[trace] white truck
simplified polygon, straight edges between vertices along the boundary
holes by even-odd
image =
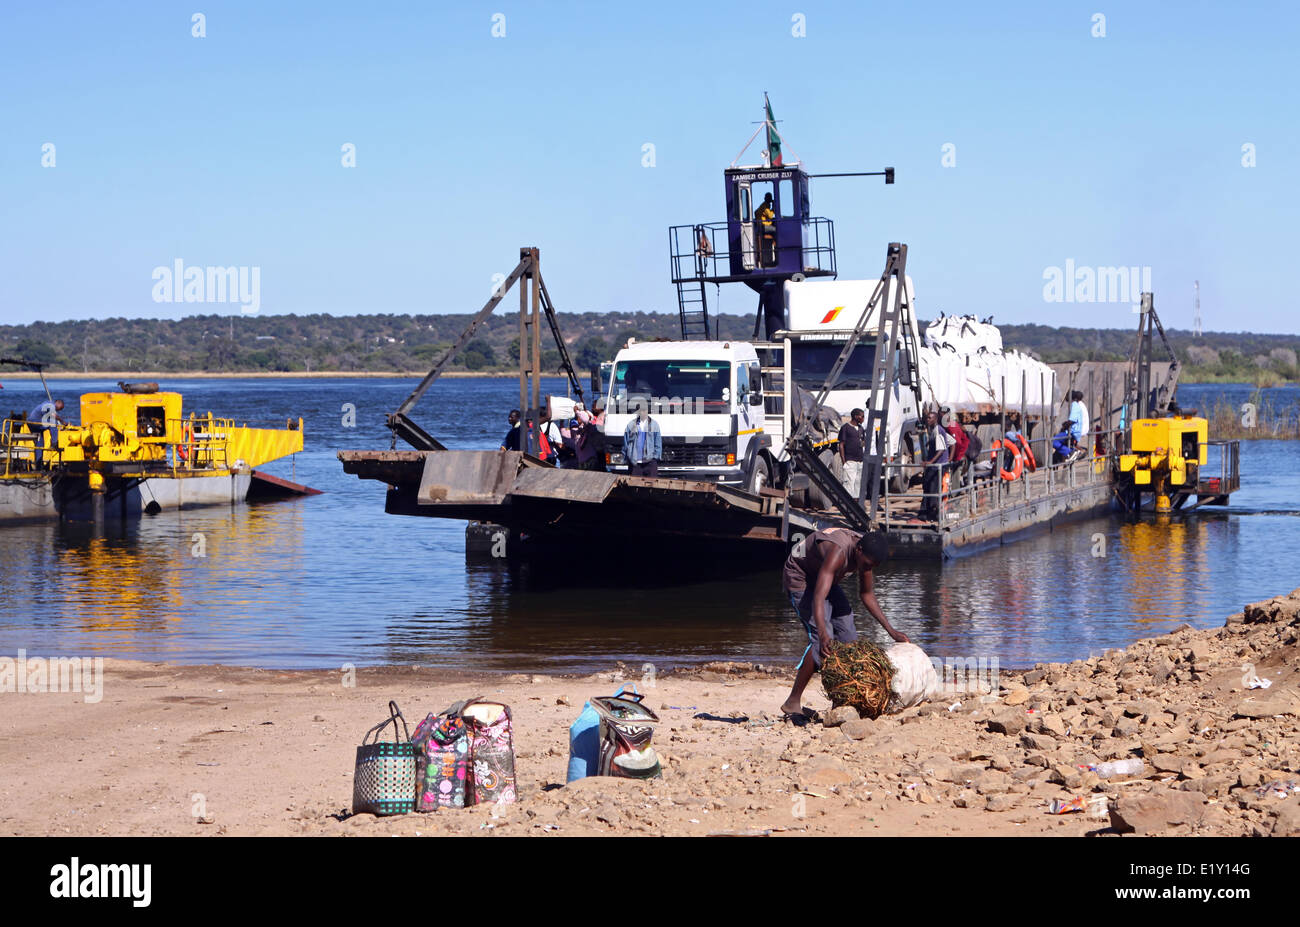
[[[785,372],[786,393],[796,386],[814,394],[819,393],[880,281],[874,280],[810,280],[785,282],[785,300],[789,330],[780,332],[779,353]],[[878,300],[866,322],[865,329],[840,377],[828,393],[825,404],[847,420],[853,408],[869,411],[872,403],[871,384],[876,355],[882,300]],[[885,447],[888,460],[896,458],[903,443],[903,435],[916,424],[920,412],[911,385],[914,359],[903,356],[905,333],[900,331],[900,340],[892,349],[899,353],[895,366],[897,372],[891,390]],[[913,344],[919,344],[916,319],[911,309],[915,299],[911,277],[905,278],[903,322],[910,328]],[[786,401],[780,438],[787,434],[792,426],[791,413],[797,405]],[[893,299],[895,284],[891,283],[886,299]],[[873,397],[878,408],[884,397]]]
[[[633,341],[617,353],[609,375],[605,432],[606,465],[614,472],[628,472],[622,446],[625,429],[643,403],[658,422],[664,439],[660,476],[720,482],[756,492],[767,485],[791,490],[791,498],[818,508],[831,504],[805,477],[795,476],[783,448],[800,415],[823,386],[880,281],[872,280],[792,280],[783,286],[789,327],[772,342]],[[1022,405],[1032,412],[1050,405],[1054,384],[1050,369],[1019,352],[1003,352],[994,327],[963,318],[938,320],[927,327],[923,339],[915,317],[913,284],[909,276],[904,282],[902,324],[897,341],[889,348],[897,353],[885,427],[885,461],[916,465],[916,429],[924,403],[997,419],[996,408]],[[871,393],[882,299],[877,300],[850,359],[826,397],[823,416],[813,437],[824,463],[838,475],[839,463],[833,445],[839,425],[855,409],[881,408],[885,397]],[[893,491],[901,491],[916,473],[911,467],[890,469]]]
[[[753,345],[747,342],[687,341],[639,342],[633,340],[616,354],[609,380],[604,431],[607,468],[616,473],[630,470],[622,449],[625,430],[643,406],[661,427],[663,450],[658,469],[660,477],[714,481],[756,492],[773,481],[772,442],[767,430],[759,357]]]

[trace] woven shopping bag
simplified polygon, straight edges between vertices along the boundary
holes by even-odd
[[[416,793],[416,755],[404,718],[395,702],[389,701],[390,717],[369,730],[363,738],[363,744],[357,748],[354,777],[353,814],[370,813],[381,816],[407,813],[413,810]],[[391,723],[393,730],[393,742],[380,741],[380,736]]]

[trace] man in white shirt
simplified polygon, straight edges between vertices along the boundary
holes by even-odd
[[[1088,443],[1090,439],[1088,435],[1090,428],[1090,421],[1087,407],[1083,401],[1084,397],[1081,391],[1076,390],[1072,392],[1069,418],[1072,423],[1071,434],[1078,445],[1077,454],[1081,457],[1091,456],[1091,448]]]

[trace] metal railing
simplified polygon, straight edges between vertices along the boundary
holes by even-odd
[[[37,472],[36,459],[36,451],[38,444],[43,446],[45,439],[44,431],[33,431],[28,421],[6,418],[0,426],[0,455],[3,459],[3,477],[8,478]],[[57,449],[45,449],[44,455],[57,455]]]
[[[696,279],[728,278],[732,276],[728,222],[675,226],[670,228],[670,261],[672,282]],[[815,217],[801,223],[801,242],[777,244],[770,260],[764,260],[762,235],[755,230],[751,246],[744,249],[741,255],[743,263],[749,265],[746,274],[761,275],[765,270],[788,265],[788,257],[798,255],[798,267],[806,274],[835,275],[836,269],[833,222],[827,218]],[[702,246],[701,237],[709,243],[707,247]]]
[[[1207,465],[1198,468],[1197,479],[1197,492],[1204,495],[1215,494],[1226,495],[1240,489],[1240,440],[1207,441]]]
[[[145,453],[138,452],[126,460],[112,460],[117,464],[135,462],[171,470],[174,474],[225,469],[229,467],[227,449],[230,431],[235,427],[235,419],[214,417],[210,413],[201,417],[192,414],[187,418],[165,420],[166,436],[132,435],[143,447],[156,449]],[[40,474],[65,462],[62,449],[46,446],[48,435],[54,434],[54,427],[17,419],[4,419],[0,424],[0,475],[6,478]],[[86,460],[96,460],[98,447],[122,443],[124,435],[106,422],[93,422],[86,425],[59,425],[58,432],[76,437],[79,442],[90,436],[92,440],[86,450]],[[111,442],[102,440],[105,430],[116,440]],[[41,464],[37,463],[37,448],[41,448]]]
[[[919,471],[924,480],[925,466],[918,464],[890,462],[884,464],[881,512],[885,524],[905,524],[918,516],[911,506],[919,501],[922,507],[929,498],[938,512],[937,519],[929,518],[922,520],[936,526],[943,526],[1017,503],[1049,497],[1062,491],[1109,482],[1115,462],[1120,431],[1104,434],[1104,446],[1113,449],[1104,455],[1090,455],[1045,465],[1040,464],[1031,473],[1026,465],[1017,480],[1002,479],[1000,461],[994,461],[992,469],[978,476],[969,468],[965,475],[967,481],[959,485],[952,484],[961,477],[946,464],[941,466],[941,486],[944,471],[948,473],[950,481],[949,490],[936,493],[917,492],[909,488],[900,494],[891,488],[893,476],[900,475],[907,481]],[[1095,447],[1097,432],[1089,436],[1089,445]]]

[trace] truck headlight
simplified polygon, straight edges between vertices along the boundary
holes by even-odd
[[[607,456],[607,462],[611,465],[624,465],[626,461],[621,453],[609,453]]]
[[[727,459],[728,455],[724,454],[707,454],[707,466],[723,466],[727,465]]]

